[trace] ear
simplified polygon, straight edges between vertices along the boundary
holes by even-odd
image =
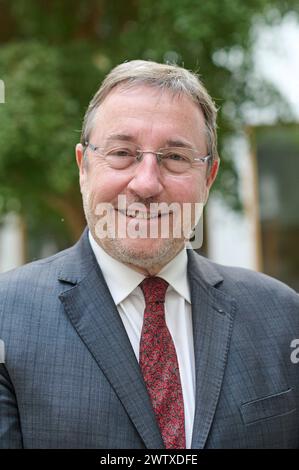
[[[220,163],[220,159],[218,158],[212,162],[212,166],[208,174],[206,184],[206,194],[205,203],[207,202],[209,194],[209,192],[216,178],[219,168]]]
[[[79,171],[79,176],[80,186],[82,190],[82,184],[83,186],[86,176],[86,171],[87,173],[86,165],[84,161],[84,149],[81,143],[78,143],[76,146],[75,150],[76,156],[76,160]]]
[[[78,143],[76,146],[75,150],[76,156],[76,161],[80,172],[83,171],[83,165],[84,151],[83,147],[81,143]]]
[[[220,163],[220,159],[218,158],[212,162],[212,166],[209,172],[207,179],[207,186],[209,191],[216,178],[219,168]]]

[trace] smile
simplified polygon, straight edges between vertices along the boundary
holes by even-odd
[[[148,220],[157,218],[161,218],[162,216],[169,215],[172,213],[170,212],[161,213],[153,212],[147,212],[135,210],[129,210],[131,209],[125,210],[117,209],[117,211],[126,216],[132,218],[144,220]]]

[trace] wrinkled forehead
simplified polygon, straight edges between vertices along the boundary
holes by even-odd
[[[187,103],[197,110],[203,117],[202,109],[200,105],[189,93],[175,90],[171,88],[143,82],[137,83],[123,82],[114,87],[101,101],[98,106],[93,112],[93,116],[91,116],[90,128],[93,127],[104,109],[111,108],[116,111],[119,107],[123,97],[127,99],[125,104],[136,108],[146,105],[141,99],[146,95],[151,97],[151,105],[158,108],[167,102],[171,106],[172,110],[181,110],[183,105]]]
[[[122,86],[120,85],[111,91],[106,97],[98,108],[93,119],[93,125],[89,137],[94,140],[106,141],[113,135],[131,135],[133,140],[141,145],[146,142],[157,143],[155,144],[171,141],[185,142],[186,146],[193,147],[206,146],[206,129],[202,110],[185,94],[172,92],[172,91],[146,85]]]

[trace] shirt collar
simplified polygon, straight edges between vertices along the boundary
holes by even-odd
[[[186,248],[182,249],[168,264],[164,266],[158,274],[158,276],[166,280],[173,289],[186,300],[191,304],[191,297],[187,274],[187,268],[188,260]]]
[[[121,302],[136,289],[146,276],[125,265],[108,254],[94,239],[89,230],[89,241],[97,261],[101,269],[106,282],[115,303],[117,305]],[[157,275],[167,281],[169,285],[191,304],[191,298],[187,275],[187,265],[188,261],[186,249],[183,249],[166,265],[162,269]]]

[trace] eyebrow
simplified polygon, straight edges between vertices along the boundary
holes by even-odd
[[[132,142],[134,141],[134,137],[132,135],[126,134],[113,134],[109,136],[108,135],[107,142],[118,140],[119,141],[125,141]]]
[[[188,142],[188,141],[177,139],[169,139],[166,141],[166,145],[170,147],[173,147],[192,148],[195,147]]]
[[[189,142],[182,139],[168,139],[165,143],[165,145],[171,147],[189,148],[191,149],[195,147],[189,143]],[[128,134],[112,134],[107,138],[107,142],[119,141],[130,142],[135,142],[135,138],[132,135]]]

